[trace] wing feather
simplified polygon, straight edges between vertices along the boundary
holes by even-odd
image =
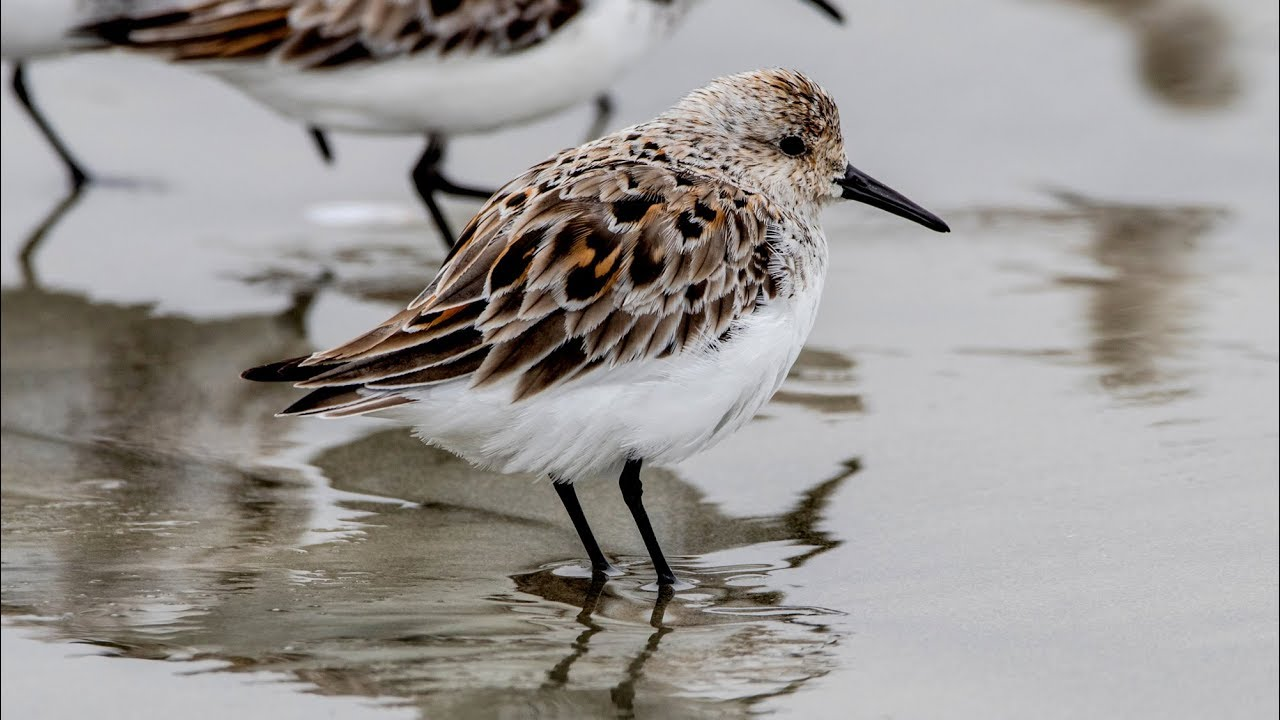
[[[781,219],[765,199],[704,176],[675,183],[668,168],[636,161],[569,171],[551,162],[536,167],[494,195],[469,226],[432,284],[408,307],[378,327],[344,345],[303,358],[245,372],[251,379],[288,380],[325,394],[301,411],[331,415],[387,408],[382,397],[411,397],[413,391],[455,379],[480,387],[511,382],[513,401],[526,398],[608,367],[652,361],[675,354],[713,350],[732,326],[778,292],[769,228]]]
[[[173,8],[111,18],[78,28],[79,34],[97,37],[109,43],[168,53],[175,60],[191,60],[270,57],[300,68],[321,68],[420,53],[447,55],[482,52],[501,56],[540,44],[582,11],[584,0],[251,0],[212,0],[177,10]]]

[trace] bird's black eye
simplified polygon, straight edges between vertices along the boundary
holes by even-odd
[[[779,142],[779,147],[784,154],[794,157],[805,154],[808,150],[806,143],[799,137],[794,135],[790,135],[782,138]]]

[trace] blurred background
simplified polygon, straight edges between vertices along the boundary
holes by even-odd
[[[1278,39],[1276,6],[1254,0],[839,0],[848,22],[836,27],[799,2],[708,0],[614,87],[614,128],[646,119],[713,76],[769,65],[795,66],[822,82],[839,101],[852,162],[947,219],[955,232],[942,237],[860,206],[827,211],[832,268],[812,341],[778,397],[740,434],[680,467],[648,474],[646,500],[675,569],[698,584],[656,611],[645,554],[613,485],[584,488],[583,503],[604,546],[632,570],[596,594],[558,568],[578,561],[579,541],[546,484],[482,473],[376,419],[332,423],[271,417],[295,392],[241,382],[240,369],[344,340],[402,306],[431,278],[445,255],[407,179],[422,141],[334,134],[335,166],[322,165],[301,129],[211,78],[149,59],[99,52],[31,64],[40,104],[66,141],[105,180],[65,205],[65,173],[8,92],[0,103],[3,354],[3,702],[18,717],[538,717],[779,715],[785,717],[1273,717],[1277,710]],[[592,116],[585,106],[531,125],[456,141],[447,164],[454,178],[494,186],[581,137]],[[445,211],[461,227],[480,203],[449,199]]]

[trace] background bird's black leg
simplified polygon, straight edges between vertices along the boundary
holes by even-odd
[[[553,478],[553,486],[561,500],[577,531],[591,562],[593,577],[603,577],[617,573],[616,569],[609,563],[600,548],[585,517],[572,483],[559,481]]]
[[[437,166],[442,156],[442,148],[431,138],[414,168],[411,175],[415,189],[431,216],[446,246],[452,247],[455,241],[455,237],[435,198],[436,186],[439,177]]]
[[[620,478],[619,484],[624,500],[631,512],[656,569],[659,586],[675,585],[676,579],[658,543],[642,501],[643,487],[640,478],[641,459],[628,459]]]
[[[334,159],[332,149],[327,136],[324,130],[316,126],[308,126],[307,130],[312,139],[317,150],[324,162],[331,165]]]
[[[447,246],[452,247],[456,239],[435,197],[437,192],[459,196],[488,199],[494,191],[458,185],[447,178],[439,171],[444,154],[444,139],[438,135],[433,134],[428,136],[428,144],[411,173],[415,189],[426,207]]]
[[[89,176],[75,159],[35,105],[29,94],[25,77],[25,65],[21,62],[15,62],[11,78],[11,86],[15,95],[46,140],[58,155],[69,173],[73,191],[78,190],[90,180]]]
[[[599,138],[605,133],[612,118],[615,106],[611,96],[605,92],[596,97],[594,101],[595,115],[589,128],[586,140],[590,141]]]

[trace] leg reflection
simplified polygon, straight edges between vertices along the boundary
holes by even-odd
[[[33,230],[24,243],[19,254],[19,260],[23,275],[25,285],[29,287],[38,287],[39,283],[34,264],[34,256],[48,234],[77,203],[83,195],[84,185],[75,185],[50,211]]]
[[[590,639],[604,629],[592,619],[607,578],[597,573],[592,578],[586,592],[581,610],[575,620],[585,628],[575,639],[572,645],[572,652],[558,663],[548,672],[547,679],[541,686],[545,689],[554,689],[562,687],[567,683],[570,669],[575,662],[587,653]]]
[[[594,112],[593,120],[588,129],[586,141],[594,140],[605,134],[612,119],[614,111],[614,103],[610,95],[605,92],[596,97],[593,104]]]
[[[658,598],[651,613],[650,624],[655,630],[649,636],[643,649],[627,666],[624,679],[610,691],[610,697],[615,707],[619,712],[619,717],[634,717],[634,704],[637,683],[642,679],[644,666],[655,653],[663,637],[675,629],[664,624],[665,609],[676,591],[669,585],[664,585],[659,588]]]
[[[292,292],[290,305],[278,317],[281,323],[292,330],[300,337],[306,337],[306,319],[318,293],[322,289],[332,281],[334,276],[332,272],[326,268],[313,279],[305,282]]]

